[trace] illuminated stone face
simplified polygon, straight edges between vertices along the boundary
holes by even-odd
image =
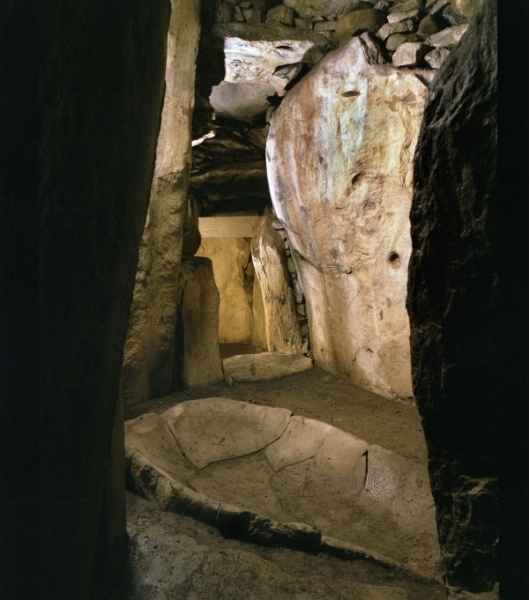
[[[404,70],[376,63],[376,56],[369,56],[361,38],[354,39],[329,55],[289,92],[273,117],[267,144],[267,170],[273,205],[288,234],[307,301],[312,347],[316,364],[333,372],[347,374],[354,383],[388,397],[408,397],[412,395],[410,371],[409,326],[406,308],[407,267],[410,254],[409,213],[411,204],[413,156],[427,91],[423,70]]]
[[[185,513],[225,530],[231,536],[238,535],[259,543],[287,545],[315,551],[363,547],[367,556],[375,554],[431,577],[437,574],[439,556],[433,507],[425,465],[402,457],[379,446],[373,445],[331,425],[314,419],[293,415],[290,410],[257,405],[220,397],[183,402],[161,414],[149,413],[126,423],[126,448],[130,478],[136,488],[148,497],[156,499],[165,509]]]

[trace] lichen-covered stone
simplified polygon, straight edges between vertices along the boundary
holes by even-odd
[[[505,338],[517,318],[507,306],[509,280],[502,279],[502,247],[512,234],[510,220],[506,228],[496,191],[497,139],[497,77],[496,2],[484,2],[467,35],[445,61],[432,85],[415,156],[415,187],[411,215],[413,250],[410,265],[408,308],[410,314],[414,393],[421,413],[429,450],[430,472],[441,546],[448,584],[472,592],[490,591],[499,576],[497,558],[500,523],[498,478],[499,474],[503,402],[515,402],[511,361],[506,355]]]
[[[368,54],[362,38],[355,38],[329,55],[288,93],[273,117],[267,145],[268,178],[275,212],[286,228],[307,303],[313,355],[318,366],[348,375],[354,383],[390,397],[407,397],[411,395],[408,319],[405,308],[408,257],[411,250],[409,234],[409,213],[412,190],[412,160],[428,86],[411,69],[406,71],[378,63]]]

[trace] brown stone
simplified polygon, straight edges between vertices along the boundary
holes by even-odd
[[[427,53],[424,57],[425,62],[429,64],[432,69],[439,69],[444,61],[449,55],[451,51],[447,48],[438,48]]]
[[[344,15],[356,9],[369,6],[369,3],[359,0],[284,0],[285,5],[292,8],[302,17],[325,17],[330,18]]]
[[[446,28],[430,36],[427,40],[428,44],[434,47],[453,47],[458,44],[469,26],[467,24],[463,24],[457,26]]]

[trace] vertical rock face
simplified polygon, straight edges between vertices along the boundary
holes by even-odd
[[[509,274],[505,275],[502,254],[515,230],[513,217],[506,217],[495,190],[497,153],[497,59],[495,2],[484,2],[460,45],[447,59],[432,86],[415,157],[415,187],[411,217],[413,252],[410,264],[408,306],[410,317],[414,391],[422,415],[430,458],[430,471],[441,545],[448,583],[476,593],[491,589],[498,576],[496,560],[499,533],[498,478],[504,403],[515,403],[520,394],[520,359],[510,355],[512,343],[507,338],[516,328],[516,311],[508,305]],[[527,479],[522,471],[516,476],[520,482]],[[519,457],[512,455],[506,462],[516,461]]]
[[[269,352],[302,353],[303,342],[296,312],[296,304],[292,288],[289,284],[289,278],[282,238],[273,228],[270,216],[266,216],[263,220],[260,228],[252,242],[252,259],[261,294],[261,302],[257,305],[262,307],[264,315],[266,348]]]
[[[251,249],[250,238],[205,238],[202,243],[196,255],[212,259],[216,286],[220,293],[219,320],[219,339],[221,343],[251,343],[252,337],[252,312],[253,270],[251,262]]]
[[[409,397],[411,393],[408,316],[405,307],[408,259],[410,254],[409,217],[412,189],[412,160],[423,111],[427,88],[419,73],[376,64],[377,54],[370,54],[363,38],[355,38],[328,56],[289,92],[274,115],[267,145],[267,166],[272,199],[276,214],[285,225],[307,302],[312,348],[316,364],[331,371],[347,374],[354,383],[389,397]]]
[[[182,362],[180,370],[182,381],[185,385],[192,386],[206,385],[223,381],[223,374],[219,348],[219,294],[215,284],[211,259],[200,257],[196,257],[183,263],[182,296],[180,322],[177,333],[179,344],[181,348],[179,355]]]
[[[4,64],[0,116],[3,141],[0,163],[0,199],[6,246],[13,253],[5,268],[2,337],[2,397],[0,412],[6,428],[2,436],[2,454],[11,456],[2,469],[2,494],[8,510],[3,511],[2,544],[3,575],[0,586],[2,598],[40,597],[43,593],[58,600],[75,597],[84,600],[107,597],[107,584],[119,573],[126,546],[124,512],[122,411],[119,405],[119,376],[140,237],[147,207],[162,102],[166,36],[169,16],[166,1],[114,3],[82,0],[72,3],[3,4],[0,10],[4,33],[0,37],[1,55],[14,57]],[[20,37],[28,35],[23,48]]]
[[[166,88],[149,209],[142,242],[125,354],[122,384],[122,394],[126,402],[130,404],[168,393],[172,390],[175,382],[175,334],[182,254],[184,225],[186,218],[191,139],[191,123],[195,92],[195,70],[200,31],[200,4],[198,0],[171,0],[172,13],[167,43]]]

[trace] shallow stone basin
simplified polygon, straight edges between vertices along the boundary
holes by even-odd
[[[163,508],[190,515],[216,526],[226,535],[249,539],[258,543],[284,545],[311,551],[327,551],[350,557],[369,557],[392,566],[401,565],[408,570],[429,577],[437,577],[439,556],[432,499],[425,465],[404,458],[379,446],[372,445],[329,424],[292,414],[288,409],[261,406],[220,397],[188,401],[177,405],[161,414],[148,413],[126,423],[126,447],[129,485],[134,490],[159,502]]]

